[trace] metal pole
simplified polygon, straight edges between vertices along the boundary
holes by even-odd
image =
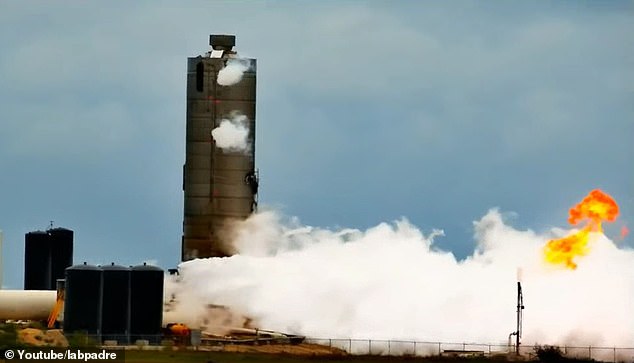
[[[517,317],[516,315],[517,322],[516,333],[517,331],[516,338],[516,355],[520,355],[519,348],[520,340],[519,342],[520,322],[520,307],[521,289],[521,285],[519,281],[517,282],[518,288],[517,294],[518,292],[517,301]]]
[[[520,341],[522,330],[522,310],[524,309],[523,300],[523,296],[521,284],[519,280],[517,283],[517,319],[516,342],[516,355],[520,356]]]
[[[593,347],[589,346],[589,359],[592,359],[592,348]]]

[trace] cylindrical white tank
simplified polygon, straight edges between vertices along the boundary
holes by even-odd
[[[48,317],[56,302],[57,292],[53,290],[0,290],[0,320],[46,320]]]

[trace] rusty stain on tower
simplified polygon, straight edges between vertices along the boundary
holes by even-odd
[[[235,42],[235,35],[210,35],[211,51],[202,56],[188,58],[187,90],[186,141],[186,158],[183,172],[184,212],[182,247],[182,261],[198,258],[225,256],[231,253],[228,243],[227,229],[233,221],[246,219],[256,208],[258,180],[255,168],[255,120],[256,98],[256,60],[240,58],[233,49]],[[248,131],[247,142],[248,148],[239,151],[223,149],[217,146],[212,136],[212,130],[220,126],[221,121],[237,114],[246,116]],[[230,62],[238,59],[248,65],[240,81],[229,86],[219,85],[217,81],[218,73]]]

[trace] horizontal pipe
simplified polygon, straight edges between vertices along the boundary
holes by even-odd
[[[26,320],[43,321],[48,319],[51,312],[55,305],[58,293],[54,290],[0,290],[0,320]],[[186,321],[185,316],[171,311],[165,311],[163,318],[163,327],[168,323],[174,323]]]
[[[50,314],[56,303],[57,293],[55,290],[0,290],[0,320],[25,320],[44,321],[48,319]],[[188,314],[181,311],[172,311],[168,310],[163,312],[163,319],[162,326],[172,323],[191,323],[191,318]],[[255,333],[256,330],[236,328],[232,333]],[[261,331],[261,333],[271,334],[273,332]],[[189,327],[197,327],[195,323]]]
[[[50,313],[56,302],[57,292],[54,290],[0,290],[0,320],[44,320],[48,319]]]
[[[230,334],[234,334],[257,335],[267,335],[273,337],[281,338],[283,337],[287,337],[287,335],[283,333],[266,330],[255,329],[247,328],[241,328],[235,327],[237,328],[231,328],[229,332]]]

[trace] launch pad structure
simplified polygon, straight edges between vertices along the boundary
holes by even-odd
[[[257,205],[258,178],[255,167],[256,59],[239,58],[233,48],[235,44],[235,35],[210,35],[211,51],[202,56],[188,58],[187,71],[186,152],[186,158],[183,170],[184,212],[181,261],[185,261],[197,258],[220,257],[232,254],[228,245],[229,231],[233,222],[246,219],[255,209]],[[217,147],[211,132],[223,122],[237,116],[246,117],[248,129],[247,150],[233,151]],[[218,80],[218,73],[233,61],[249,65],[237,83],[230,85],[219,85]]]

